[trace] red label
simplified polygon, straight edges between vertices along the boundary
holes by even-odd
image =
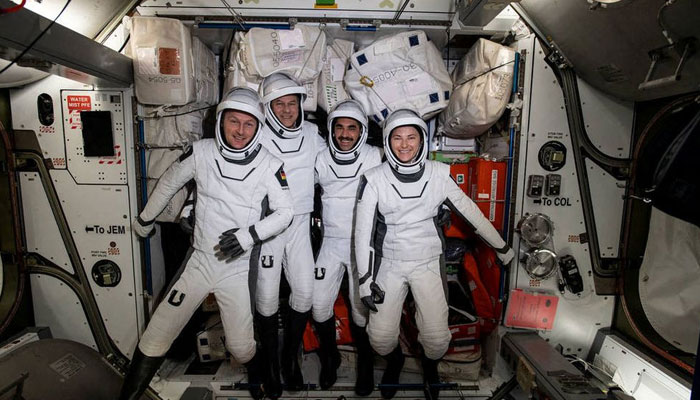
[[[76,110],[91,110],[91,100],[90,96],[67,96],[67,103],[69,111]]]

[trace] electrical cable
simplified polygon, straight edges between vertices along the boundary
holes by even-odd
[[[63,13],[72,0],[67,0],[66,3],[62,9],[58,14],[51,22],[32,42],[14,59],[6,66],[1,70],[0,69],[0,74],[4,73],[7,70],[26,54],[37,42],[38,40],[42,38],[45,33],[52,27],[57,20]]]

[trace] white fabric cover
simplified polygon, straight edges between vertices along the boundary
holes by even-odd
[[[328,111],[338,103],[351,97],[345,90],[343,83],[348,60],[354,51],[354,42],[337,39],[327,46],[324,58],[323,68],[320,75],[319,81],[318,104],[323,110]]]
[[[430,42],[423,31],[408,31],[377,40],[369,46],[353,54],[350,58],[350,64],[344,78],[346,90],[354,99],[362,103],[369,117],[379,123],[385,119],[392,111],[404,108],[415,110],[424,119],[428,119],[446,107],[452,87],[452,83],[439,50]]]
[[[218,68],[215,54],[200,40],[196,37],[192,37],[192,49],[194,64],[194,70],[196,93],[196,102],[200,104],[215,105],[219,102],[219,91]]]
[[[455,87],[447,107],[439,116],[440,126],[437,131],[448,136],[456,138],[472,138],[485,132],[498,120],[503,113],[510,98],[513,76],[515,51],[509,48],[485,39],[479,39],[457,65],[451,74]]]
[[[160,105],[166,104],[173,105],[183,105],[191,102],[196,99],[191,35],[189,29],[179,20],[155,17],[137,17],[130,18],[130,46],[130,51],[133,61],[136,97],[140,103]]]
[[[202,122],[204,115],[204,110],[192,111],[196,109],[197,105],[193,104],[184,107],[170,108],[167,111],[162,109],[146,107],[145,110],[146,118],[144,124],[146,144],[153,146],[178,146],[183,147],[201,138],[203,134],[202,127]],[[182,114],[175,116],[168,115]]]
[[[642,265],[639,272],[639,291],[641,303],[647,318],[655,330],[666,340],[685,352],[696,354],[700,324],[700,253],[700,228],[692,224],[671,216],[652,206],[648,238]]]
[[[230,48],[228,50],[228,58],[226,61],[226,68],[224,73],[225,77],[223,92],[226,93],[232,88],[242,86],[249,87],[257,91],[263,78],[256,75],[249,75],[238,60],[238,58],[240,43],[243,38],[243,33],[239,32],[236,32],[234,38],[229,44]]]
[[[322,57],[326,47],[326,36],[318,27],[297,25],[294,30],[276,30],[261,28],[254,28],[244,35],[240,41],[237,57],[246,73],[252,76],[265,77],[277,72],[286,72],[294,76],[302,82],[308,82],[318,77],[323,66]]]

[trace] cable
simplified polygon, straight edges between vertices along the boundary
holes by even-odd
[[[67,0],[66,3],[62,9],[58,14],[51,22],[32,42],[14,59],[6,66],[1,70],[0,69],[0,74],[4,73],[8,69],[13,65],[30,50],[43,35],[53,26],[56,21],[63,13],[72,0]]]
[[[24,7],[26,3],[26,0],[22,0],[20,4],[4,9],[0,9],[0,15],[3,14],[7,14],[18,11]]]
[[[198,108],[184,112],[173,114],[161,115],[151,116],[147,116],[141,117],[144,119],[158,119],[170,117],[175,117],[184,115],[204,110],[210,109],[216,107],[214,106],[205,106],[207,107]]]
[[[122,52],[128,43],[130,39],[130,33],[126,38],[124,42],[121,46],[117,52],[120,53]]]

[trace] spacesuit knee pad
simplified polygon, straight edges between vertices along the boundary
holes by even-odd
[[[333,317],[334,311],[332,307],[325,304],[323,305],[317,305],[315,302],[312,309],[312,314],[314,321],[318,322],[322,322],[326,321],[330,318]]]
[[[292,290],[289,302],[290,307],[296,311],[302,313],[309,311],[312,307],[312,300],[313,292],[311,288],[297,288]]]
[[[434,360],[440,359],[447,351],[451,338],[450,331],[445,329],[435,329],[433,330],[427,330],[424,332],[420,332],[419,337],[419,341],[423,347],[425,355],[428,358]]]
[[[367,323],[367,315],[361,311],[357,310],[356,311],[354,307],[352,310],[352,322],[356,325],[360,327],[366,327]]]
[[[264,296],[259,293],[256,297],[256,311],[262,315],[268,317],[272,315],[278,311],[279,305],[279,295],[271,296]]]
[[[371,329],[371,323],[368,327],[367,331],[370,343],[372,347],[379,355],[384,356],[390,353],[397,347],[398,343],[398,336],[392,332],[381,330]]]
[[[238,362],[242,364],[247,362],[251,360],[254,356],[256,352],[256,344],[255,340],[232,340],[227,337],[226,340],[226,346],[232,355]]]
[[[152,340],[151,341],[151,337],[144,334],[141,341],[138,343],[138,347],[141,352],[146,356],[151,357],[163,357],[168,350],[171,344],[166,344],[163,342]]]

